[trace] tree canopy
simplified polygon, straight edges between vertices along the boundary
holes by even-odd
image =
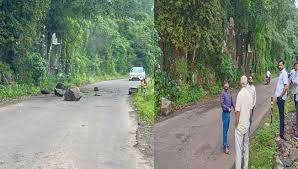
[[[157,35],[154,28],[153,19],[153,1],[137,0],[129,0],[125,1],[115,0],[30,0],[26,1],[16,0],[0,0],[0,17],[1,21],[0,30],[0,66],[0,72],[2,72],[2,78],[9,75],[13,81],[30,83],[46,76],[61,76],[65,78],[82,76],[81,77],[121,74],[127,74],[130,67],[135,66],[144,66],[148,73],[153,73],[153,68],[155,61],[155,56],[159,53],[159,49],[157,45]],[[45,67],[46,72],[38,78],[34,78],[31,69],[32,65],[41,65]],[[22,64],[30,62],[41,62],[32,64]]]

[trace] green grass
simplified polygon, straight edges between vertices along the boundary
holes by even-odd
[[[146,100],[142,92],[141,93],[139,88],[139,92],[133,94],[133,103],[137,110],[140,114],[140,117],[144,120],[148,122],[152,125],[154,124],[155,117],[156,115],[154,111],[155,98],[154,93],[154,85],[153,80],[150,80],[147,87],[146,98]]]
[[[181,106],[186,105],[195,101],[205,98],[207,95],[207,93],[203,88],[199,87],[191,87],[186,85],[181,87],[181,90],[177,99],[174,104],[176,105],[174,106]]]
[[[250,151],[249,164],[249,168],[254,169],[266,169],[273,168],[275,164],[275,157],[277,153],[277,146],[275,142],[276,135],[279,131],[279,116],[277,106],[275,102],[273,113],[273,121],[272,125],[267,125],[270,124],[270,116],[266,117],[261,123],[259,129],[255,132],[257,132],[255,136],[250,142]],[[290,112],[294,110],[294,106],[293,103],[292,98],[289,97],[286,103],[285,108],[285,112]]]
[[[20,98],[24,96],[33,95],[34,95],[40,92],[39,88],[34,86],[35,85],[19,84],[14,84],[16,85],[11,85],[5,86],[1,85],[0,88],[0,102],[5,100],[12,99]]]

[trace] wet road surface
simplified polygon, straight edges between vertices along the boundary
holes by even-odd
[[[136,139],[137,121],[129,103],[128,89],[129,83],[127,80],[113,80],[87,86],[80,90],[85,93],[79,102],[69,102],[65,101],[61,98],[52,96],[37,96],[25,101],[16,104],[4,106],[0,108],[0,168],[3,169],[148,169],[152,168],[148,159],[141,154],[139,150],[135,147]],[[93,90],[94,86],[98,86],[100,91],[101,96],[94,96]]]
[[[154,145],[155,149],[154,161],[155,169],[229,169],[233,166],[235,157],[234,146],[234,111],[231,115],[231,118],[229,132],[229,144],[232,151],[232,155],[225,155],[222,151],[222,128],[221,113],[222,111],[220,105],[219,98],[206,103],[194,105],[189,108],[186,108],[185,111],[173,117],[160,122],[155,125],[154,132],[154,138],[155,140]],[[270,104],[271,96],[273,96],[277,79],[274,79],[270,85],[260,85],[256,86],[257,102],[254,114],[251,132],[255,131],[264,116],[270,108]],[[234,95],[232,100],[236,101],[236,95]]]

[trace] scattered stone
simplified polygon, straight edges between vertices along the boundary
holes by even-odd
[[[298,149],[294,148],[291,148],[290,151],[290,157],[292,161],[297,161],[298,163]]]
[[[42,89],[40,90],[41,94],[50,94],[51,92],[50,91],[45,89]]]
[[[287,142],[283,140],[282,140],[281,144],[278,146],[280,150],[282,156],[284,157],[288,157],[290,153],[290,151],[291,145]]]
[[[298,141],[294,138],[295,124],[296,118],[296,114],[294,113],[288,113],[285,118],[285,136],[286,140],[280,139],[278,136],[275,141],[278,147],[278,150],[279,158],[281,161],[283,165],[283,168],[291,169],[293,168],[294,169],[298,168]]]
[[[99,88],[98,87],[94,87],[94,92],[95,92],[94,96],[101,96],[99,93]]]
[[[161,114],[165,116],[169,115],[169,114],[171,110],[171,101],[167,100],[169,99],[163,98],[162,97],[161,104]]]
[[[57,83],[57,84],[54,90],[55,95],[59,97],[62,97],[64,94],[65,87],[64,84],[60,83]]]
[[[282,164],[283,162],[284,167],[291,167],[293,163],[293,161],[289,158],[283,158],[282,160],[281,158]]]
[[[282,161],[280,160],[279,156],[276,156],[276,168],[279,169],[283,169],[284,168],[283,165]]]
[[[79,101],[82,96],[81,97],[80,89],[78,87],[74,87],[72,88],[67,90],[64,95],[64,100],[67,101]]]

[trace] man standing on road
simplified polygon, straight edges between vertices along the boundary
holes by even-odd
[[[253,106],[251,111],[250,120],[250,126],[251,128],[252,122],[252,121],[254,110],[256,103],[256,90],[254,84],[253,86],[253,81],[252,76],[249,76],[248,82],[248,86],[247,87],[252,97],[253,101]],[[250,132],[250,128],[249,129]]]
[[[292,74],[290,78],[292,88],[292,92],[294,100],[296,111],[296,127],[294,137],[297,141],[298,139],[298,64],[297,61],[294,65],[295,72],[293,73]]]
[[[280,60],[278,64],[278,67],[280,71],[280,73],[277,85],[275,92],[275,99],[277,103],[279,111],[280,125],[280,137],[281,139],[285,139],[284,136],[284,106],[287,96],[287,91],[289,87],[289,82],[288,75],[285,69],[285,62],[282,60]]]
[[[235,108],[235,106],[234,106],[231,94],[229,90],[229,84],[226,80],[224,83],[224,88],[220,96],[220,100],[223,113],[222,111],[222,115],[223,131],[223,149],[224,153],[229,154],[230,154],[230,152],[228,146],[228,133],[230,118],[230,113],[233,107],[234,110]]]
[[[235,168],[237,169],[241,169],[242,158],[243,156],[244,162],[244,169],[248,169],[249,149],[249,132],[248,132],[250,125],[250,118],[251,110],[253,106],[253,99],[247,87],[247,83],[248,81],[246,76],[242,76],[240,82],[242,88],[241,89],[237,96],[235,114],[235,147],[236,157]]]

